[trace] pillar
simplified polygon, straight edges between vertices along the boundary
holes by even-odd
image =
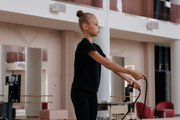
[[[76,45],[81,41],[82,37],[83,36],[79,37],[78,36],[75,32],[71,31],[62,31],[61,36],[62,36],[61,47],[61,65],[61,101],[62,99],[61,105],[61,109],[66,109],[68,110],[68,114],[70,118],[73,118],[75,115],[74,108],[71,99],[70,95],[71,91],[71,86],[73,82],[74,72],[74,64],[75,50],[77,46]]]
[[[147,98],[146,102],[147,106],[151,107],[155,107],[155,71],[154,73],[155,68],[154,65],[155,67],[154,56],[155,56],[154,53],[154,43],[145,43],[144,46],[145,46],[144,49],[145,47],[144,51],[145,49],[144,60],[145,64],[144,65],[145,75],[148,81],[148,87]],[[144,95],[145,92],[143,90],[142,94]],[[144,96],[143,98],[143,103],[144,101]],[[145,87],[145,84],[144,85]],[[144,89],[145,91],[145,88]]]
[[[6,55],[5,46],[4,45],[0,45],[0,95],[3,95],[4,93],[5,78],[6,74],[6,63],[5,65],[6,59]],[[0,101],[3,101],[3,97],[0,97]]]
[[[103,0],[103,8],[106,13],[105,26],[101,27],[100,32],[100,34],[96,37],[94,38],[94,42],[98,44],[109,59],[110,55],[110,35],[108,19],[109,14],[110,2],[109,0]],[[111,74],[109,70],[102,66],[101,73],[101,82],[99,87],[98,96],[98,102],[100,103],[101,101],[105,101],[110,102],[110,85],[111,87],[110,81],[111,77],[110,79]],[[106,112],[98,112],[98,117],[108,117]]]
[[[118,96],[116,95],[120,96],[124,95],[125,86],[123,85],[125,84],[124,81],[125,83],[124,79],[123,79],[111,71],[111,89],[112,87],[111,92],[111,96]],[[113,56],[111,60],[113,62],[118,64],[122,66],[124,66],[124,57],[117,57]],[[111,101],[123,101],[123,98],[110,98]]]
[[[179,93],[180,89],[180,73],[179,75],[180,71],[180,53],[179,55],[180,49],[180,40],[176,40],[178,41],[172,41],[171,44],[171,100],[174,105],[175,109],[175,115],[180,115],[180,97]]]
[[[42,51],[41,49],[29,48],[25,48],[25,61],[26,65],[25,72],[25,94],[28,95],[41,95],[41,77],[42,67],[41,63],[42,59]],[[34,103],[26,103],[25,105],[26,117],[29,118],[35,118],[39,116],[39,112],[41,105],[42,104]],[[27,102],[37,101],[41,101],[41,97],[26,97],[25,100]]]
[[[110,38],[108,20],[109,4],[109,0],[103,0],[103,8],[106,12],[107,13],[106,15],[105,26],[104,26],[100,29],[100,33],[99,36],[98,36],[94,38],[94,42],[98,44],[101,48],[108,58],[109,58],[110,54]],[[104,67],[102,67],[101,72],[101,81],[98,94],[98,102],[105,101],[109,102],[110,94],[110,71],[108,70]]]

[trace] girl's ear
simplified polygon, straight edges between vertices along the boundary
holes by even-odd
[[[82,27],[83,27],[84,30],[88,30],[88,26],[87,23],[83,23]]]

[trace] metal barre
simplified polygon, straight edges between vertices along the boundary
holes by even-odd
[[[35,101],[29,102],[31,101],[27,102],[23,101],[22,102],[18,102],[14,101],[13,103],[54,103],[51,101],[47,102]],[[3,103],[3,101],[0,102],[1,103]]]
[[[138,97],[136,96],[109,96],[112,97]]]
[[[53,97],[53,95],[21,95],[21,97]],[[5,95],[0,95],[0,97],[3,97]]]

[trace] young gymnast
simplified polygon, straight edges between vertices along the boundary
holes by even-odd
[[[76,13],[79,18],[79,26],[82,32],[84,37],[81,41],[77,46],[75,53],[74,72],[74,79],[72,84],[71,93],[71,97],[74,107],[77,120],[96,120],[97,114],[97,93],[100,82],[101,69],[101,65],[102,65],[108,69],[113,71],[116,74],[125,80],[136,89],[138,90],[139,84],[133,80],[132,77],[135,79],[135,80],[144,79],[143,74],[138,71],[134,70],[127,69],[117,64],[110,61],[106,56],[101,49],[99,45],[93,43],[93,37],[98,35],[100,31],[100,26],[98,25],[98,21],[94,14],[88,13],[84,13],[84,12],[80,10]],[[124,74],[128,74],[132,76],[131,77]]]

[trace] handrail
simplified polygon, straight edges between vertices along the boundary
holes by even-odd
[[[46,102],[37,101],[33,101],[29,102],[31,101],[27,102],[23,101],[21,102],[16,102],[19,103],[54,103],[52,101]],[[16,103],[15,101],[14,103]]]
[[[118,97],[116,98],[123,97],[138,97],[136,96],[109,96],[112,97]]]
[[[112,101],[109,103],[132,103],[134,102],[129,102],[117,101]]]
[[[21,97],[53,97],[53,95],[21,95]]]
[[[21,95],[21,97],[53,97],[53,95]],[[0,97],[3,97],[5,95],[0,95]]]

